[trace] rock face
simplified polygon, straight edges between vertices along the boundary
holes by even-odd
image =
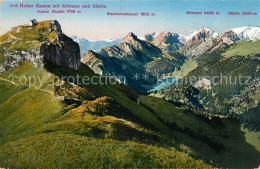
[[[63,34],[61,28],[60,24],[55,20],[50,21],[37,22],[39,24],[32,26],[26,25],[18,26],[13,28],[8,32],[0,37],[1,42],[0,47],[0,72],[6,71],[18,65],[22,60],[28,60],[32,62],[35,66],[40,67],[44,66],[44,63],[47,61],[54,64],[58,66],[64,66],[75,69],[79,69],[81,63],[80,60],[80,52],[79,45],[70,38]]]
[[[231,30],[228,31],[216,36],[213,30],[212,30],[208,28],[206,29],[202,28],[199,32],[192,37],[181,49],[180,51],[186,56],[189,57],[193,57],[197,58],[197,57],[202,55],[206,53],[210,53],[219,48],[220,47],[225,47],[231,45],[240,40],[235,32]]]
[[[8,53],[5,54],[5,57],[7,57],[3,59],[6,59],[0,63],[0,72],[3,72],[11,69],[19,65],[19,62],[26,60],[27,60],[31,61],[34,65],[38,67],[42,67],[43,66],[43,62],[41,62],[42,58],[42,57],[39,50],[34,50],[30,51],[15,51]]]
[[[161,49],[161,50],[166,51],[174,51],[179,49],[179,48],[184,45],[179,41],[179,35],[175,33],[167,32],[160,32],[162,33],[154,34],[156,33],[150,34],[145,35],[145,39]]]
[[[156,34],[155,32],[151,34],[146,34],[145,36],[145,40],[149,42],[152,42],[153,41]]]
[[[101,59],[98,58],[100,58],[99,54],[98,54],[93,51],[89,50],[88,52],[87,50],[87,53],[83,55],[81,59],[82,63],[86,64],[97,74],[103,75],[105,73],[104,70],[104,65]]]
[[[201,28],[199,32],[192,37],[192,39],[187,42],[181,49],[181,51],[185,56],[190,57],[196,57],[201,55],[210,48],[215,41],[216,40],[213,36],[213,32],[214,33],[211,29],[207,28]]]
[[[48,61],[59,66],[64,66],[75,69],[79,69],[80,67],[81,62],[80,61],[80,54],[79,45],[72,40],[72,39],[61,33],[62,34],[58,34],[57,43],[57,44],[50,43],[46,42],[41,45],[40,50],[40,55],[43,55],[43,58]]]
[[[232,31],[228,31],[220,35],[212,45],[211,48],[208,49],[207,53],[210,53],[221,47],[225,47],[233,44],[240,39],[236,36],[238,35]]]

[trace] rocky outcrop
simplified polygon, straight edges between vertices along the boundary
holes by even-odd
[[[40,55],[42,55],[44,59],[45,60],[50,62],[56,65],[60,66],[64,66],[75,69],[79,69],[80,67],[81,62],[80,61],[80,52],[79,45],[70,38],[65,35],[66,34],[59,33],[57,39],[56,44],[55,44],[48,42],[43,43],[40,47]]]
[[[156,34],[155,32],[151,34],[146,34],[145,36],[145,40],[149,42],[152,42],[153,41]]]
[[[233,44],[237,41],[239,40],[236,33],[232,31],[228,31],[216,37],[213,36],[213,32],[214,33],[211,29],[206,29],[202,28],[197,34],[193,36],[191,40],[189,41],[181,48],[181,52],[185,55],[189,57],[196,57],[203,55],[201,54],[210,53],[221,47],[225,47]]]
[[[178,34],[174,33],[166,32],[162,32],[160,33],[154,38],[154,42],[157,44],[162,43],[170,44],[175,43],[179,43],[178,37],[179,38]]]
[[[216,39],[213,37],[213,33],[215,33],[210,29],[209,28],[207,29],[202,28],[199,32],[192,37],[192,39],[187,42],[181,49],[181,51],[185,56],[190,57],[196,57],[201,55],[210,48],[211,48],[213,43],[214,43]]]
[[[132,48],[138,51],[142,52],[142,53],[150,58],[156,57],[161,56],[159,55],[163,52],[161,50],[152,44],[150,43],[148,43],[142,40],[138,39],[136,35],[131,32],[124,38],[122,43],[118,45],[120,48],[126,51],[127,51],[127,48]],[[126,45],[129,44],[130,44],[130,46]]]
[[[40,52],[37,48],[37,50],[27,51],[15,51],[8,53],[6,53],[4,57],[5,57],[3,62],[1,63],[0,64],[0,72],[8,71],[9,70],[19,65],[19,63],[25,60],[29,60],[30,61],[37,67],[42,67],[44,65],[42,61],[42,55],[41,57]]]
[[[81,57],[81,61],[82,63],[87,65],[97,74],[104,75],[104,67],[103,63],[101,59],[99,59],[99,54],[98,54],[93,51],[89,50],[88,52]]]
[[[154,34],[149,34],[145,35],[145,39],[161,49],[161,50],[166,51],[174,51],[179,49],[179,48],[184,45],[179,41],[179,35],[175,33],[167,32],[162,32],[158,34],[152,33]]]
[[[21,61],[28,60],[32,62],[35,66],[40,67],[44,66],[46,61],[54,64],[58,66],[63,66],[75,69],[79,69],[81,63],[80,60],[80,52],[79,45],[70,38],[63,34],[60,24],[55,20],[39,22],[33,26],[26,25],[18,26],[13,28],[8,32],[0,37],[1,41],[0,48],[0,72],[6,71],[18,65]]]
[[[237,41],[239,40],[237,36],[237,34],[232,31],[228,31],[224,33],[219,36],[216,40],[214,44],[213,43],[211,47],[207,52],[207,53],[211,53],[217,49],[221,47],[225,47],[233,44]]]

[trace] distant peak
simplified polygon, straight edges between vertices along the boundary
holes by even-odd
[[[88,50],[84,55],[82,55],[81,61],[83,58],[83,60],[87,58],[96,57],[98,56],[98,54],[92,50]]]
[[[200,32],[203,33],[205,33],[207,31],[203,28],[205,27],[201,28]]]
[[[161,37],[170,36],[172,34],[170,32],[164,31],[166,32],[162,32],[155,36],[157,37]]]
[[[125,38],[122,40],[125,42],[130,42],[134,40],[134,41],[138,40],[137,36],[133,33],[131,32],[129,32]]]
[[[232,31],[237,34],[237,35],[239,39],[250,40],[256,40],[260,39],[260,27],[244,26],[245,27],[240,27],[231,29],[228,31]]]
[[[162,37],[178,37],[178,34],[177,33],[173,33],[166,31],[159,33],[155,35],[155,38]]]
[[[129,32],[127,35],[127,36],[136,37],[137,37],[133,32]]]
[[[88,50],[86,53],[86,55],[91,55],[95,54],[95,52],[91,50]]]

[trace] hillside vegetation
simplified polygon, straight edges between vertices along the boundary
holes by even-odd
[[[260,41],[247,43],[243,42],[209,52],[194,60],[190,59],[183,65],[187,58],[181,53],[164,51],[148,42],[139,39],[134,33],[129,33],[118,46],[108,47],[98,53],[89,50],[80,63],[80,50],[78,44],[61,32],[60,24],[56,21],[46,21],[34,26],[25,25],[16,27],[0,37],[0,94],[0,167],[9,168],[214,168],[257,168],[260,163],[259,132],[249,132],[249,130],[257,130],[259,119],[259,91],[257,87],[259,80],[259,54],[257,49],[253,51]],[[132,82],[137,83],[132,78],[132,74],[136,71],[143,75],[148,72],[152,75],[155,67],[163,74],[178,75],[184,77],[209,75],[213,76],[224,71],[225,75],[233,77],[240,74],[253,77],[249,86],[229,85],[204,86],[200,84],[196,88],[190,84],[174,91],[172,86],[159,98],[142,95],[130,87],[108,77],[97,75],[89,67],[91,57],[98,68],[101,55],[104,65],[109,64],[110,69],[107,73],[115,71],[120,75],[128,75]],[[182,45],[174,42],[164,47],[177,49]],[[175,38],[174,34],[164,33],[159,42],[169,36]],[[143,83],[138,87],[147,88],[153,81]],[[86,83],[82,83],[86,77],[91,80]],[[248,48],[247,53],[241,50],[242,47]],[[223,114],[217,116],[213,113]],[[244,126],[240,123],[242,118]],[[202,39],[198,43],[204,43]]]
[[[147,144],[140,144],[130,141],[123,142],[107,139],[99,139],[89,138],[84,136],[62,133],[57,132],[57,133],[42,134],[6,144],[2,149],[1,155],[5,160],[0,162],[5,166],[17,168],[69,168],[121,168],[129,168],[127,167],[136,168],[151,168],[155,167],[162,168],[210,168],[210,166],[206,165],[201,161],[195,161],[190,157],[173,149],[169,149],[146,145]]]
[[[249,167],[258,166],[260,162],[260,156],[259,145],[260,137],[259,132],[250,132],[242,127],[236,120],[225,118],[214,117],[210,120],[201,115],[196,115],[191,112],[184,109],[184,107],[177,107],[172,103],[165,101],[162,99],[149,96],[142,96],[140,99],[140,103],[150,108],[153,113],[172,130],[173,136],[176,142],[180,144],[183,144],[191,148],[187,151],[191,151],[195,154],[219,167],[225,167],[238,168],[243,167],[247,168]]]
[[[190,168],[211,168],[202,161],[195,159],[178,148],[168,134],[162,134],[169,132],[168,127],[146,108],[137,104],[129,98],[136,96],[133,90],[125,86],[116,85],[100,86],[90,85],[86,87],[67,83],[51,85],[55,75],[78,73],[93,76],[93,72],[86,67],[84,67],[77,71],[71,69],[65,68],[56,69],[54,65],[49,64],[44,68],[36,68],[29,62],[22,62],[19,66],[11,70],[1,74],[0,87],[2,94],[0,108],[1,113],[0,120],[1,141],[0,145],[2,152],[0,156],[0,161],[1,167],[12,168],[51,168],[55,167],[66,168],[74,167],[79,168],[83,168],[88,167],[93,168],[102,167],[106,168],[123,167],[156,167],[177,168],[181,167]],[[36,82],[34,86],[29,87],[29,82],[21,85],[16,77],[12,82],[12,77],[17,76],[26,76],[28,77],[33,76],[46,77],[43,83]],[[64,97],[68,99],[78,99],[82,103],[68,103]],[[58,70],[55,74],[52,70]]]
[[[0,63],[2,63],[5,59],[4,54],[18,50],[19,51],[28,51],[35,50],[43,43],[41,42],[47,41],[54,42],[57,37],[57,32],[56,32],[52,30],[57,29],[55,26],[55,21],[42,21],[44,22],[39,22],[38,25],[34,26],[34,27],[27,25],[18,26],[12,29],[0,37]]]
[[[109,167],[167,167],[206,168],[210,166],[199,160],[195,160],[194,157],[203,159],[211,165],[221,167],[256,167],[259,163],[259,151],[257,147],[259,136],[240,129],[240,124],[226,119],[216,119],[210,120],[196,115],[182,108],[158,98],[143,96],[139,97],[140,105],[136,103],[138,96],[132,89],[122,85],[92,85],[82,86],[65,83],[61,84],[50,85],[55,75],[59,76],[67,74],[72,75],[77,73],[81,74],[94,75],[86,66],[77,71],[62,67],[58,70],[51,64],[47,64],[45,68],[36,68],[29,62],[23,62],[20,66],[1,74],[0,88],[3,95],[0,106],[1,114],[0,118],[1,142],[1,149],[5,152],[0,154],[0,162],[2,167],[16,167],[21,168],[36,167],[61,167],[65,168],[72,167],[89,167],[94,168],[98,166]],[[38,75],[46,78],[42,86],[37,83],[29,88],[28,84],[20,85],[16,78],[13,85],[10,81],[14,75],[19,76],[27,76]],[[67,103],[63,98],[78,99],[82,103]],[[99,161],[93,164],[89,161]]]
[[[259,54],[260,52],[260,42],[259,40],[257,41],[241,41],[237,43],[232,46],[224,53],[223,54],[224,57],[228,57],[237,56],[235,55],[240,56],[252,56],[256,54]]]
[[[168,99],[177,102],[181,102],[190,106],[198,108],[202,108],[206,111],[210,111],[212,113],[239,118],[242,123],[251,131],[259,131],[260,127],[259,101],[258,97],[260,74],[259,67],[260,61],[259,56],[260,52],[258,47],[260,40],[256,41],[241,41],[237,42],[232,45],[219,48],[215,51],[206,53],[196,59],[198,66],[183,78],[185,83],[171,86],[163,95]]]

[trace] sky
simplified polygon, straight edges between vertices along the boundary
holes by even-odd
[[[7,0],[0,0],[0,34],[2,35],[13,27],[19,25],[28,24],[31,19],[35,19],[39,21],[48,20],[58,20],[62,27],[63,32],[69,36],[77,35],[80,38],[85,38],[91,40],[122,38],[127,35],[128,32],[133,32],[139,36],[143,36],[148,33],[167,31],[187,35],[189,31],[205,27],[209,27],[218,32],[223,32],[229,29],[244,26],[260,26],[260,0],[245,0],[241,1],[229,0],[160,0],[154,0],[150,1],[146,0],[125,0],[121,1],[115,0],[76,0],[72,1],[50,0]],[[38,4],[44,4],[48,5],[59,4],[83,5],[88,4],[92,5],[95,4],[106,5],[107,8],[99,8],[77,9],[82,12],[79,14],[58,14],[60,13],[41,14],[37,13],[38,8],[10,8],[10,4]],[[138,12],[139,16],[107,16],[107,12]],[[187,11],[201,12],[208,11],[220,12],[220,15],[186,15]],[[228,11],[237,12],[256,12],[258,15],[241,16],[233,16],[227,15]],[[140,16],[140,12],[155,13],[155,16]],[[50,13],[54,9],[49,9]]]

